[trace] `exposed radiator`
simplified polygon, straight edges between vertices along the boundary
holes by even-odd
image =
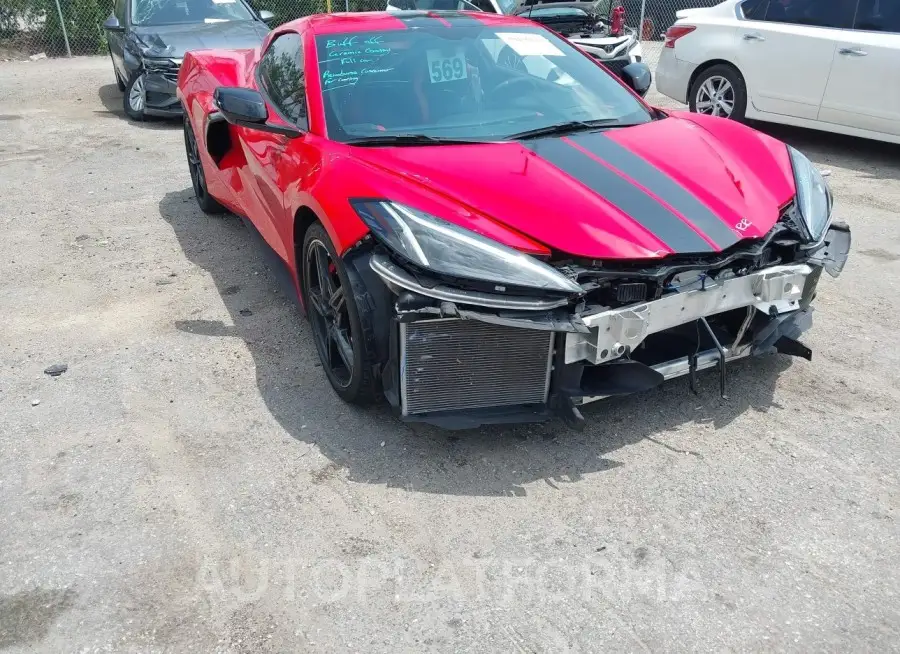
[[[549,332],[493,325],[472,320],[441,319],[401,324],[401,394],[403,413],[407,415],[433,412],[528,404],[539,404],[546,401],[549,384],[553,334]]]

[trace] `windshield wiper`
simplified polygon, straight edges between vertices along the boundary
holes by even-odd
[[[438,145],[471,144],[484,143],[485,141],[470,140],[428,136],[424,134],[400,134],[390,135],[389,134],[363,137],[351,139],[344,142],[349,145],[366,146],[393,146],[416,145]]]
[[[513,134],[507,137],[508,140],[515,140],[557,135],[563,135],[580,131],[587,131],[600,128],[621,127],[627,127],[632,126],[636,123],[622,123],[617,119],[600,119],[588,121],[570,121],[546,126]]]

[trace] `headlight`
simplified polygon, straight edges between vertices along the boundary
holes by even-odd
[[[150,57],[144,56],[143,59],[144,68],[166,70],[177,69],[181,63],[181,59]]]
[[[824,178],[811,161],[804,155],[793,147],[787,146],[791,159],[797,192],[797,203],[799,212],[810,241],[815,243],[821,240],[830,224],[833,202],[830,190]]]
[[[452,277],[491,283],[496,291],[506,291],[506,285],[567,293],[582,293],[581,287],[550,266],[528,255],[503,245],[481,235],[405,205],[388,201],[362,201],[351,201],[357,213],[369,227],[376,238],[396,254],[419,267]]]

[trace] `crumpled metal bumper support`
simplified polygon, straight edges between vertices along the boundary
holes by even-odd
[[[569,310],[563,300],[505,296],[500,294],[476,292],[421,281],[391,261],[387,255],[374,254],[369,261],[370,268],[398,297],[393,314],[401,321],[441,318],[454,318],[556,333],[550,370],[553,374],[549,405],[557,404],[557,413],[569,413],[568,421],[577,425],[581,418],[576,406],[616,394],[649,388],[669,379],[689,374],[693,386],[695,372],[719,365],[721,390],[725,395],[725,366],[729,362],[750,356],[776,351],[809,359],[812,352],[796,339],[811,326],[812,302],[822,270],[837,278],[845,264],[850,246],[850,231],[845,225],[832,225],[823,246],[801,263],[772,266],[740,276],[702,277],[702,283],[691,283],[690,289],[669,293],[658,299],[618,308],[593,307],[581,312]],[[650,336],[696,322],[699,336],[701,329],[716,347],[650,365],[632,359],[631,355]],[[727,333],[732,342],[721,342],[707,318],[745,308],[746,314],[735,334]],[[427,300],[404,304],[403,295]],[[627,383],[608,382],[617,375]],[[581,377],[592,376],[593,385]]]
[[[590,334],[568,334],[566,341],[565,363],[584,360],[597,365],[624,355],[633,350],[651,334],[706,317],[734,309],[751,306],[767,314],[797,310],[807,278],[813,271],[808,265],[773,266],[741,277],[734,277],[721,282],[707,281],[702,288],[667,295],[657,300],[633,306],[603,311],[592,315],[581,316],[582,320],[590,329]]]

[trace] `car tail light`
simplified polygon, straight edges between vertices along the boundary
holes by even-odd
[[[697,27],[686,25],[671,26],[666,32],[665,35],[664,48],[674,48],[676,41],[682,37],[694,31]]]

